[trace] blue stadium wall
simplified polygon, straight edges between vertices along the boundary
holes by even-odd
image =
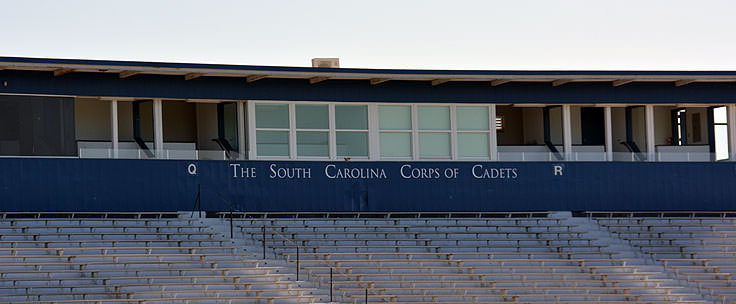
[[[228,210],[230,203],[239,211],[519,211],[541,210],[736,210],[736,163],[725,162],[707,163],[678,163],[636,162],[629,163],[571,162],[347,162],[235,161],[111,160],[42,158],[0,158],[0,211],[166,211],[191,210],[200,185],[203,209],[213,211]]]

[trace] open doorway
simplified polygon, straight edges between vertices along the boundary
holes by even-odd
[[[597,107],[580,107],[581,123],[581,133],[582,145],[604,145],[605,140],[604,118],[603,108]]]

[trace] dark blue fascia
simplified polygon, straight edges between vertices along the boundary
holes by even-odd
[[[50,72],[3,70],[0,74],[0,93],[9,94],[63,95],[80,96],[187,99],[272,100],[374,102],[454,102],[477,103],[637,103],[645,104],[672,103],[736,103],[736,83],[720,82],[698,82],[678,87],[671,82],[636,82],[614,87],[608,82],[576,82],[558,86],[545,82],[513,82],[494,87],[485,82],[451,82],[433,87],[429,82],[413,81],[391,81],[373,86],[366,80],[329,80],[314,84],[305,79],[265,79],[248,83],[243,78],[231,77],[202,77],[187,81],[181,76],[139,74],[121,80],[116,73],[88,73],[78,72],[56,77]]]

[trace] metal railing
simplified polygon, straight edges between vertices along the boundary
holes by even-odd
[[[573,215],[577,217],[600,218],[684,218],[736,218],[736,211],[657,211],[654,210],[650,211],[594,211],[574,212]]]
[[[160,156],[156,156],[156,150],[151,150],[153,156],[147,154],[146,150],[140,149],[118,149],[117,153],[113,148],[78,148],[78,158],[112,159],[169,159],[192,160],[229,160],[234,157],[229,156],[227,151],[221,150],[192,150],[170,149],[161,149]],[[232,155],[238,154],[236,153],[229,153]]]
[[[144,220],[155,219],[175,219],[179,218],[180,214],[179,212],[97,212],[83,211],[77,212],[73,211],[69,212],[42,211],[36,212],[10,211],[5,212],[0,212],[0,219],[76,219],[83,220],[108,219],[112,220],[121,219],[140,219]]]
[[[296,281],[300,281],[300,249],[303,247],[293,240],[286,237],[275,229],[270,230],[272,236],[274,235],[278,237],[288,243],[294,246],[296,253]],[[347,273],[343,273],[335,272],[334,267],[327,265],[330,267],[329,288],[329,301],[330,303],[334,302],[334,275],[337,274],[349,279],[350,278]],[[266,235],[267,227],[264,223],[261,230],[262,232],[262,239],[261,239],[263,254],[263,259],[267,259],[267,239]],[[365,303],[368,303],[368,287],[365,290]],[[289,257],[285,257],[286,263],[290,262]],[[230,218],[231,231],[232,229],[232,215]],[[278,253],[274,251],[274,255],[277,255]]]
[[[561,161],[586,162],[605,162],[609,161],[620,162],[630,162],[649,161],[649,154],[645,152],[638,153],[632,152],[579,152],[575,151],[567,152],[542,152],[517,151],[513,152],[497,152],[497,161],[502,162],[557,162]],[[143,149],[119,149],[116,154],[111,148],[79,148],[78,153],[78,158],[112,159],[161,159],[184,160],[229,160],[241,158],[238,153],[221,150],[194,150],[164,149],[159,152],[160,156],[156,156],[155,151],[153,156],[149,156]],[[662,162],[708,162],[726,159],[727,155],[705,152],[692,152],[688,151],[670,152],[656,151],[651,161]],[[477,159],[460,159],[460,161],[487,161],[491,158],[479,158]],[[296,159],[292,161],[319,161],[323,159]],[[371,161],[368,159],[356,159],[352,161]],[[448,160],[436,159],[431,161],[450,161]]]
[[[192,217],[191,215],[192,218],[197,210],[199,214],[199,218],[202,218],[202,209],[201,190],[201,185],[197,183],[197,192],[193,207],[192,208]]]
[[[296,281],[299,281],[300,277],[300,258],[299,254],[301,246],[293,240],[287,238],[274,229],[272,229],[272,235],[276,235],[282,239],[295,247],[296,251]],[[267,228],[265,224],[262,227],[262,237],[263,255],[263,259],[266,259],[266,253],[267,243],[266,232]],[[329,290],[330,302],[333,302],[333,293],[334,287],[333,269],[334,268],[330,267],[330,279]],[[286,258],[287,263],[290,261]],[[274,254],[278,254],[275,251]]]
[[[545,218],[551,213],[547,211],[522,211],[500,212],[474,212],[470,211],[466,212],[363,212],[359,211],[353,212],[314,212],[310,211],[300,212],[267,212],[245,211],[237,211],[233,213],[234,218],[253,219],[287,219],[285,218],[298,219],[333,218],[338,219],[346,218],[365,219],[454,219],[477,218]],[[225,212],[219,212],[218,217],[223,218],[229,213]]]

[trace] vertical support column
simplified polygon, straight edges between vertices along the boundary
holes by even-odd
[[[728,145],[729,161],[736,161],[736,104],[729,104],[726,106],[727,110],[727,119],[728,141]]]
[[[236,105],[237,117],[238,139],[238,159],[246,159],[246,143],[245,122],[244,101],[237,101]]]
[[[645,116],[646,136],[647,161],[656,161],[656,154],[654,124],[654,105],[649,104],[645,106]]]
[[[459,157],[458,147],[457,124],[457,117],[456,110],[457,110],[455,105],[450,105],[450,119],[451,125],[450,127],[451,131],[450,152],[451,160],[457,160]]]
[[[716,161],[716,150],[715,129],[714,112],[715,106],[709,106],[706,111],[707,123],[706,122],[707,128],[706,127],[709,149],[710,161]]]
[[[297,137],[295,129],[296,127],[296,123],[295,104],[290,102],[289,107],[289,129],[290,127],[289,136],[289,158],[293,160],[297,158]]]
[[[118,118],[118,104],[117,100],[110,100],[110,112],[111,134],[111,141],[112,157],[116,160],[119,156],[119,134],[118,127],[119,129]]]
[[[612,130],[612,110],[611,106],[604,106],[604,123],[605,141],[606,161],[613,161],[613,153]]]
[[[329,127],[328,136],[328,153],[329,159],[333,160],[337,160],[337,155],[336,130],[335,107],[335,103],[329,103],[328,106],[328,129]]]
[[[154,131],[154,145],[156,158],[164,158],[163,155],[164,151],[163,148],[163,132],[162,109],[162,99],[153,99],[153,109]]]
[[[257,155],[256,150],[257,149],[256,142],[256,125],[255,104],[253,101],[248,101],[247,105],[248,141],[248,159],[252,160],[256,159]]]
[[[418,136],[419,138],[418,125],[418,110],[416,105],[411,105],[411,115],[412,133],[411,138],[412,144],[411,142],[412,160],[419,160],[419,141]]]
[[[489,156],[491,161],[498,161],[498,151],[496,123],[496,105],[492,103],[489,107],[489,128],[490,126],[489,135]]]
[[[571,120],[571,109],[569,104],[564,104],[566,105],[562,105],[563,130],[563,145],[565,160],[573,160],[572,143]]]
[[[369,160],[380,160],[380,136],[378,112],[378,106],[375,104],[369,104],[368,109],[369,147]]]

